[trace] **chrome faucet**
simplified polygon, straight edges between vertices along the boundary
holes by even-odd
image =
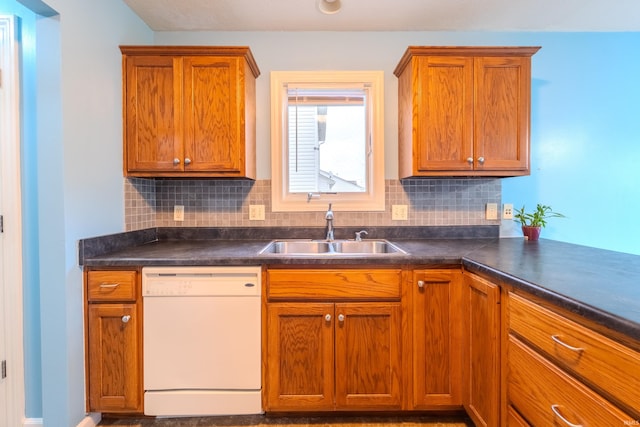
[[[334,216],[333,212],[331,208],[332,204],[330,203],[327,211],[325,215],[326,225],[326,240],[329,241],[333,241],[334,239],[334,229],[333,222]]]
[[[355,241],[362,241],[362,234],[368,235],[367,234],[369,233],[366,230],[362,230],[358,232],[355,232]]]

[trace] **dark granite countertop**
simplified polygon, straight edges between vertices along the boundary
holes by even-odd
[[[369,229],[369,238],[386,238],[407,251],[407,255],[329,257],[323,256],[285,257],[278,255],[258,255],[259,251],[274,238],[299,238],[322,233],[316,230],[262,229],[152,229],[82,240],[79,245],[81,266],[123,266],[169,265],[180,266],[209,265],[258,265],[271,264],[310,265],[314,264],[333,265],[376,264],[464,265],[468,270],[499,280],[538,296],[604,326],[640,341],[640,256],[633,255],[542,239],[538,242],[528,242],[519,238],[497,239],[497,226],[467,228],[459,227]],[[342,230],[347,235],[338,238],[351,237],[353,230]]]

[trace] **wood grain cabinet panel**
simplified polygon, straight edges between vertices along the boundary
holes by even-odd
[[[399,178],[430,176],[516,176],[529,174],[529,148],[531,65],[531,56],[540,48],[536,47],[430,47],[410,46],[394,71],[399,80]]]
[[[620,405],[640,416],[640,353],[627,347],[514,293],[510,293],[509,301],[510,330],[540,351],[556,364],[576,376],[604,395],[609,397]]]
[[[444,406],[459,407],[462,403],[462,318],[462,271],[453,269],[414,270],[410,284],[413,295],[413,409],[431,409]]]
[[[334,381],[334,328],[332,319],[335,306],[331,303],[276,303],[268,305],[267,316],[269,326],[267,341],[267,371],[265,383],[267,403],[267,410],[295,411],[304,409],[309,410],[331,410],[334,405],[333,393]]]
[[[138,316],[135,304],[92,304],[89,308],[88,316],[89,370],[89,403],[92,410],[107,412],[135,412],[140,410],[142,402],[141,383],[140,348],[138,344]]]
[[[622,426],[632,422],[634,418],[622,411],[550,362],[513,336],[510,335],[508,353],[508,392],[510,401],[529,424],[536,426]]]
[[[255,80],[260,73],[248,47],[166,46],[121,46],[123,65],[124,169],[125,176],[156,177],[241,177],[255,179]]]
[[[143,412],[142,357],[142,304],[140,300],[140,276],[137,270],[90,270],[85,272],[85,282],[88,296],[85,302],[87,405],[88,412],[129,413],[134,414]]]
[[[335,319],[336,408],[347,410],[352,409],[392,410],[401,408],[401,374],[401,303],[346,303],[336,304]]]
[[[499,425],[500,367],[500,353],[501,349],[500,336],[500,287],[478,276],[466,272],[464,278],[465,286],[465,295],[463,309],[465,318],[464,325],[464,359],[464,390],[463,402],[467,412],[477,426],[491,427]]]
[[[266,358],[264,407],[266,411],[401,410],[403,405],[402,342],[402,305],[400,301],[401,269],[339,269],[331,270],[303,269],[275,269],[266,271],[267,285],[265,347]],[[385,289],[382,294],[375,289],[379,283]],[[351,283],[355,287],[345,293]],[[385,293],[388,301],[380,301]],[[362,286],[366,280],[369,286]]]
[[[136,301],[137,297],[137,271],[115,271],[107,270],[103,271],[95,270],[87,272],[87,297],[90,302],[125,301]]]

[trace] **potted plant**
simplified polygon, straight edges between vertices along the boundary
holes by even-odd
[[[546,226],[546,221],[548,218],[559,217],[564,217],[564,215],[553,211],[551,207],[546,205],[537,204],[535,212],[525,212],[525,205],[520,209],[515,209],[514,221],[521,223],[523,233],[526,239],[536,241],[539,239],[541,228]]]

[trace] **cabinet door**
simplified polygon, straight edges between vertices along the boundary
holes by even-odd
[[[418,57],[418,87],[415,91],[417,105],[414,118],[417,131],[414,142],[414,153],[417,172],[442,171],[473,170],[473,162],[467,162],[473,155],[473,57]]]
[[[125,62],[124,114],[125,138],[125,173],[162,171],[167,172],[182,170],[183,159],[182,148],[182,97],[181,92],[182,78],[179,60],[169,56],[127,56]],[[179,159],[179,163],[174,165],[174,159]]]
[[[382,410],[401,409],[401,390],[402,386],[401,363],[401,310],[400,303],[348,303],[336,304],[335,320],[336,409],[378,409]]]
[[[334,318],[334,305],[330,303],[274,303],[268,305],[267,312],[268,319],[267,346],[266,404],[265,411],[289,410],[301,411],[314,410],[331,410],[334,406],[333,396],[334,382],[334,345],[333,338]]]
[[[245,83],[241,81],[242,69],[242,59],[235,57],[213,56],[184,57],[184,85],[185,103],[184,112],[185,134],[185,163],[188,158],[189,164],[184,167],[187,172],[209,171],[239,173],[244,163],[244,93],[242,89]]]
[[[462,273],[458,270],[418,270],[413,273],[413,291],[413,365],[414,374],[413,403],[414,409],[428,409],[435,406],[461,404],[461,384],[462,312],[461,308],[462,296]]]
[[[530,111],[530,57],[477,57],[475,61],[475,95],[476,99],[475,110],[475,142],[474,153],[476,170],[499,171],[514,171],[514,175],[529,173],[529,133]]]
[[[466,273],[464,278],[467,288],[466,300],[462,310],[465,314],[465,367],[465,389],[464,404],[467,412],[477,426],[498,426],[499,412],[500,342],[500,291],[499,287],[479,277]]]
[[[138,316],[135,304],[108,304],[88,304],[88,323],[89,405],[91,411],[106,412],[142,412],[141,357],[141,349]]]

